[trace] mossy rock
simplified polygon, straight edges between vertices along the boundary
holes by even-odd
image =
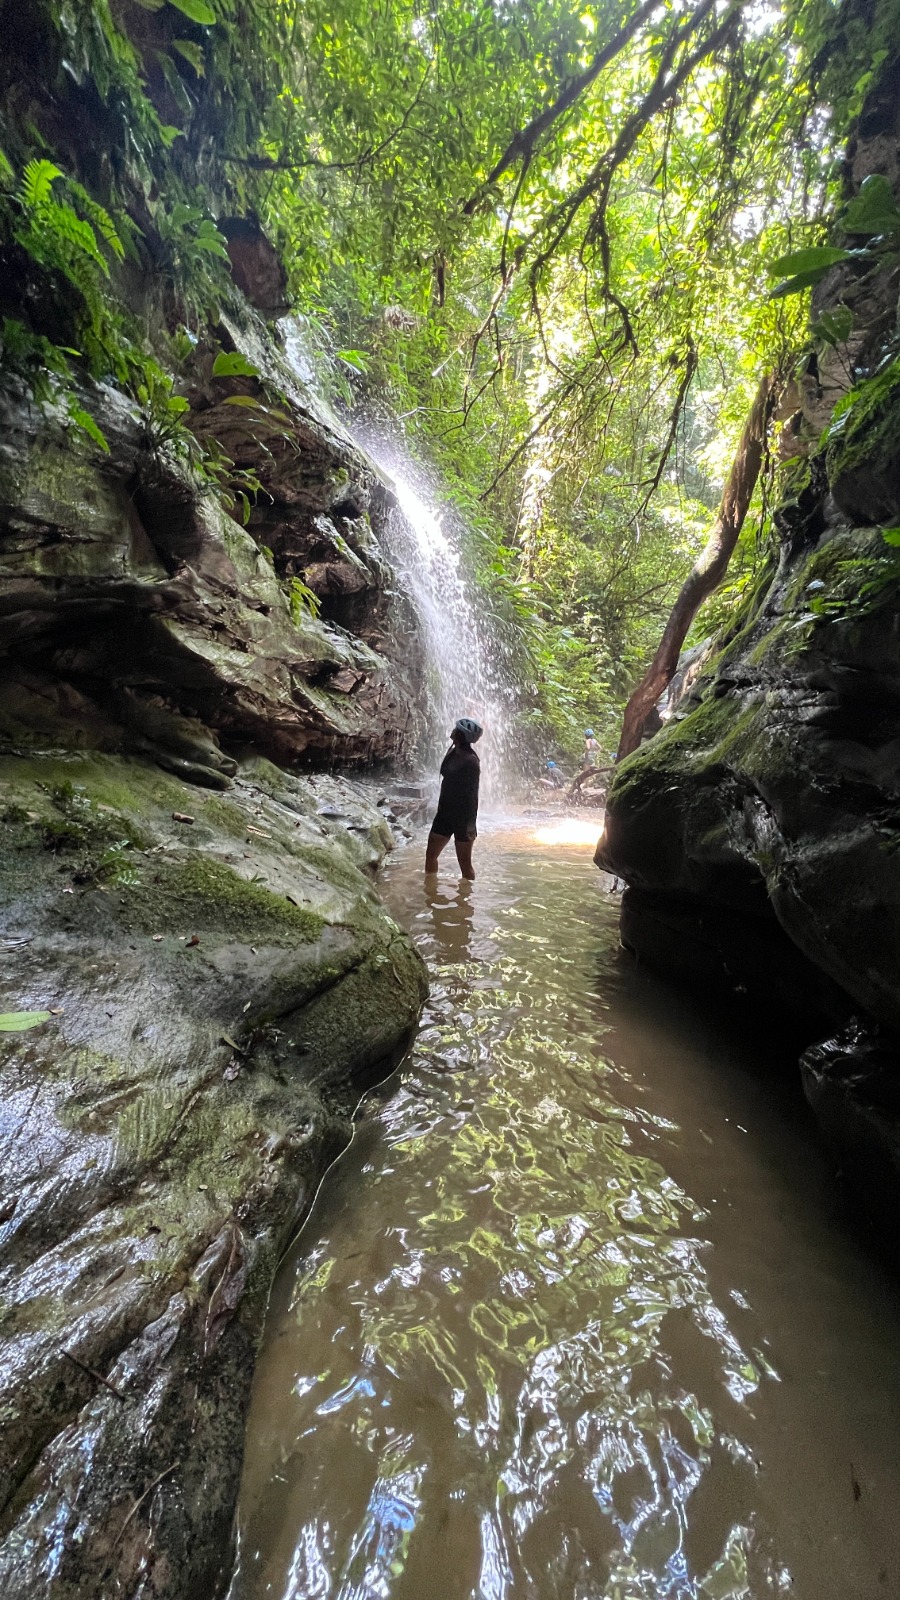
[[[896,523],[900,518],[900,361],[895,361],[884,371],[869,379],[862,385],[857,399],[832,427],[827,448],[827,471],[832,494],[839,507],[851,519],[862,524]]]
[[[342,803],[358,833],[319,818],[315,783],[250,764],[226,795],[190,788],[140,760],[94,754],[44,759],[37,755],[0,758],[0,888],[6,908],[5,1007],[52,1012],[47,1023],[0,1044],[0,1092],[17,1117],[17,1136],[5,1162],[0,1206],[6,1228],[0,1292],[4,1355],[0,1363],[0,1497],[8,1506],[0,1553],[0,1586],[5,1595],[52,1594],[60,1600],[108,1592],[110,1548],[119,1574],[136,1573],[150,1544],[173,1576],[166,1594],[181,1595],[180,1572],[217,1572],[225,1555],[240,1466],[243,1419],[272,1271],[329,1162],[349,1135],[351,1113],[363,1089],[391,1067],[414,1025],[425,989],[423,963],[383,908],[356,855],[356,837],[373,837],[382,822],[375,807],[345,783]],[[170,1494],[154,1505],[153,1525],[131,1512],[150,1482],[175,1462]],[[114,1383],[119,1399],[63,1354],[66,1349]],[[89,1448],[98,1470],[72,1476],[72,1461]],[[128,876],[109,876],[101,864],[110,851],[125,862]]]

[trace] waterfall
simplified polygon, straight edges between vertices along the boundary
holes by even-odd
[[[325,423],[368,459],[395,499],[383,532],[387,556],[419,619],[429,671],[424,689],[427,735],[419,754],[428,772],[434,774],[449,742],[449,731],[459,716],[472,716],[485,730],[477,749],[482,763],[482,803],[498,805],[508,792],[509,781],[520,765],[514,758],[514,697],[496,628],[485,615],[485,604],[471,575],[465,569],[460,528],[434,506],[435,492],[400,444],[354,418],[338,417],[316,384],[316,358],[296,317],[279,322],[284,357],[306,402]]]
[[[434,767],[447,748],[449,731],[459,716],[473,717],[485,730],[477,748],[482,762],[482,803],[499,804],[505,792],[511,765],[512,694],[504,679],[493,634],[487,626],[474,580],[466,573],[458,530],[447,531],[424,483],[411,481],[416,471],[408,461],[399,462],[396,448],[367,436],[357,440],[392,490],[397,504],[388,525],[390,559],[406,592],[410,595],[421,624],[429,670],[427,689],[429,736],[423,756]]]

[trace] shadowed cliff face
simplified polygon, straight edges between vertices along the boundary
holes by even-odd
[[[804,1058],[806,1090],[860,1193],[884,1226],[896,1205],[900,1126],[890,1085],[900,1074],[900,699],[900,558],[881,530],[900,524],[900,396],[894,339],[897,287],[895,257],[835,266],[815,294],[814,319],[842,304],[854,312],[853,333],[846,345],[809,367],[793,428],[794,488],[775,516],[782,541],[780,554],[666,728],[623,764],[612,787],[598,863],[628,880],[622,923],[625,942],[656,965],[794,1015],[808,1041],[827,1031],[831,1042]],[[848,162],[851,189],[877,171],[897,188],[900,111],[896,99],[874,95]],[[869,379],[822,450],[820,433],[843,391]],[[877,1149],[882,1180],[869,1181]]]

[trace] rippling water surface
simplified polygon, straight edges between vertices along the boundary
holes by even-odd
[[[799,1600],[872,1600],[900,1596],[900,1309],[894,1284],[837,1212],[827,1171],[776,1047],[743,1046],[720,1024],[624,960],[617,949],[617,906],[583,846],[559,845],[539,823],[493,824],[477,844],[478,882],[459,885],[448,858],[438,889],[424,890],[418,849],[400,852],[386,873],[385,896],[430,963],[433,989],[415,1049],[391,1095],[368,1105],[351,1148],[333,1170],[277,1285],[254,1393],[240,1511],[240,1558],[230,1600],[637,1600],[799,1596]]]

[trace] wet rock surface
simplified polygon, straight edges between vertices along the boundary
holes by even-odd
[[[222,741],[253,746],[281,761],[303,759],[366,765],[414,750],[423,722],[421,645],[414,613],[398,586],[383,547],[393,506],[390,491],[290,361],[266,324],[246,304],[233,306],[195,350],[189,368],[190,428],[199,445],[252,488],[252,496],[224,493],[161,443],[136,405],[112,388],[97,385],[82,397],[109,446],[107,453],[14,384],[0,391],[0,690],[6,703],[20,699],[23,669],[33,693],[65,693],[87,708],[104,749],[169,747],[159,728],[165,711],[198,721]],[[259,376],[213,377],[214,356],[224,350]],[[286,323],[281,338],[298,343],[299,331]]]
[[[831,1042],[804,1056],[806,1091],[859,1199],[883,1229],[888,1192],[897,1204],[897,1129],[883,1107],[894,1104],[900,1068],[896,1041],[900,1020],[900,559],[883,526],[896,521],[900,390],[892,335],[897,279],[890,260],[833,268],[814,295],[814,316],[842,303],[854,311],[849,347],[829,354],[801,386],[801,408],[790,427],[794,477],[775,518],[782,545],[724,637],[718,639],[664,729],[621,765],[612,786],[597,864],[627,880],[622,926],[624,939],[645,961],[703,984],[718,986],[798,1020],[809,1044],[826,1034]],[[883,115],[868,129],[865,114],[847,171],[850,193],[876,170],[896,185],[900,108],[893,97],[887,143]],[[872,379],[820,448],[821,431],[852,372]],[[865,1180],[868,1162],[880,1172],[877,1185]]]
[[[900,1176],[900,1074],[896,1071],[900,1047],[897,1036],[854,1017],[843,1029],[805,1050],[800,1061],[804,1092],[849,1184],[856,1194],[865,1196],[866,1210],[895,1256],[900,1246],[896,1199]]]
[[[2,1035],[2,1279],[0,1588],[7,1597],[212,1595],[227,1565],[248,1393],[271,1275],[328,1161],[347,1138],[350,1113],[361,1090],[389,1067],[414,1022],[425,990],[422,963],[380,904],[372,879],[391,837],[379,808],[338,778],[289,776],[259,758],[234,768],[227,795],[193,787],[137,756],[42,751],[0,758],[3,1006],[51,1012],[49,1021],[24,1033]]]

